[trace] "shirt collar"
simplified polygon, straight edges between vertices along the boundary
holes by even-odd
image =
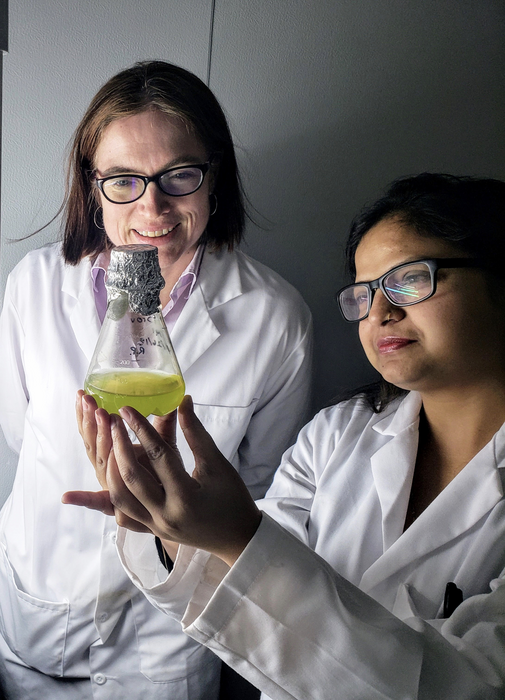
[[[205,248],[205,243],[198,246],[192,259],[179,278],[172,289],[170,295],[170,300],[163,310],[163,314],[167,313],[174,305],[178,299],[182,296],[187,300],[191,294],[197,281],[202,261]],[[91,272],[93,288],[95,295],[99,294],[103,291],[105,283],[105,277],[110,261],[110,249],[99,253],[91,267]]]
[[[201,265],[205,244],[198,246],[192,259],[179,278],[173,287],[170,293],[170,300],[162,312],[165,313],[173,307],[179,298],[183,297],[187,301],[193,290],[197,280]]]

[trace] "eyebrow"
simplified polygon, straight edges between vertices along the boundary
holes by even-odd
[[[438,259],[431,257],[423,257],[422,258],[416,257],[397,264],[390,268],[384,273],[378,277],[374,280],[364,280],[356,281],[352,284],[361,284],[370,282],[375,281],[384,275],[385,275],[402,266],[412,264],[418,263],[427,260]]]
[[[193,155],[181,155],[166,164],[154,174],[162,173],[170,169],[180,166],[198,164],[202,163],[201,158]],[[100,173],[100,179],[121,174],[144,174],[134,168],[130,168],[120,165],[113,166]],[[97,174],[99,172],[97,168],[96,170]]]

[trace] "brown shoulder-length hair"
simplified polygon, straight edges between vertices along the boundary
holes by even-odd
[[[67,263],[75,265],[85,256],[97,254],[111,245],[103,229],[98,227],[95,218],[99,204],[93,179],[94,161],[97,148],[106,127],[114,120],[137,114],[148,109],[158,109],[166,114],[180,118],[202,143],[212,161],[214,180],[213,193],[217,196],[218,208],[208,222],[203,239],[215,249],[226,247],[229,251],[242,240],[246,214],[244,203],[245,198],[238,170],[232,139],[225,115],[213,93],[197,76],[178,66],[159,60],[140,62],[112,77],[96,94],[75,132],[69,153],[65,198],[62,206],[63,218],[63,255]]]

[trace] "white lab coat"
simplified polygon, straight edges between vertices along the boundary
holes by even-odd
[[[0,327],[0,421],[10,447],[21,453],[12,493],[0,514],[0,621],[4,638],[23,662],[53,676],[92,676],[94,698],[117,699],[141,697],[189,700],[215,697],[219,664],[214,655],[182,634],[180,626],[155,610],[129,582],[116,556],[114,520],[99,513],[60,504],[62,492],[75,489],[97,490],[98,484],[77,431],[74,408],[76,391],[81,387],[100,329],[92,288],[89,259],[74,267],[65,265],[55,244],[29,253],[9,276]],[[241,253],[213,253],[205,252],[196,285],[171,334],[189,394],[193,395],[197,413],[222,450],[233,462],[254,494],[265,492],[285,446],[292,442],[307,404],[310,379],[311,317],[299,294],[275,273]],[[189,470],[192,462],[186,442],[178,436]]]
[[[124,564],[135,582],[158,608],[181,620],[186,633],[209,647],[274,700],[386,700],[499,700],[505,696],[505,425],[407,530],[403,532],[417,450],[420,397],[414,392],[376,416],[359,398],[322,411],[302,431],[295,446],[286,453],[266,498],[259,504],[266,513],[255,536],[231,570],[214,556],[182,546],[173,573],[168,577],[160,570],[149,546],[139,551],[143,536],[120,530],[118,545]],[[464,601],[447,620],[442,620],[445,586],[451,580],[463,591]]]

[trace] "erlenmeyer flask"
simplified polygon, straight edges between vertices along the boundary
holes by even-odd
[[[106,281],[108,301],[107,312],[85,380],[84,391],[93,396],[99,406],[111,413],[116,413],[121,406],[132,406],[145,416],[152,414],[163,415],[173,411],[180,403],[185,393],[185,386],[175,353],[162,315],[159,294],[165,283],[159,267],[157,248],[152,245],[122,245],[112,250]]]

